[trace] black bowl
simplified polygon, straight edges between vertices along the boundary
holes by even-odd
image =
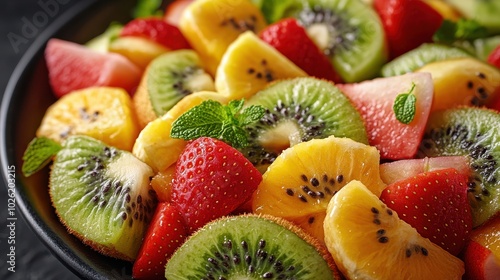
[[[0,156],[5,187],[12,187],[15,180],[16,200],[16,206],[32,229],[59,260],[80,277],[85,279],[131,279],[131,263],[121,261],[103,256],[82,243],[76,238],[68,233],[64,227],[59,221],[51,204],[48,193],[48,168],[28,178],[24,177],[21,172],[22,156],[28,144],[34,137],[37,129],[46,110],[55,99],[48,82],[48,75],[43,55],[46,43],[51,38],[55,37],[79,43],[83,43],[103,32],[112,21],[123,22],[130,20],[132,11],[136,1],[130,0],[111,0],[107,1],[90,0],[79,1],[61,15],[39,35],[27,51],[14,71],[6,89],[2,102],[0,121]],[[14,168],[16,173],[11,172]]]

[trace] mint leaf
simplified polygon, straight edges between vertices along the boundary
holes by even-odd
[[[455,41],[455,34],[457,30],[457,25],[452,21],[445,19],[442,23],[440,27],[436,32],[433,37],[433,40],[436,42],[450,43],[454,41]]]
[[[464,40],[468,41],[489,36],[489,33],[487,29],[474,20],[462,18],[455,22],[445,19],[440,27],[434,35],[433,40],[436,42],[447,43],[451,43],[455,41]]]
[[[29,144],[23,156],[23,161],[22,171],[26,177],[30,176],[45,167],[57,153],[62,148],[60,144],[53,140],[43,137],[38,138],[34,138]]]
[[[234,100],[230,101],[227,107],[230,108],[232,115],[236,115],[242,109],[244,104],[244,100],[242,99],[240,100]]]
[[[227,105],[223,105],[216,101],[211,100],[207,100],[198,105],[181,115],[178,119],[173,122],[170,137],[175,138],[190,140],[205,136],[219,139],[224,141],[236,148],[242,148],[248,144],[248,133],[243,127],[261,119],[265,112],[265,109],[259,106],[251,106],[245,109],[240,113],[243,108],[244,100],[238,100],[232,101]]]
[[[222,125],[227,116],[223,105],[218,102],[211,100],[202,102],[200,105],[194,107],[182,115],[172,124],[171,137],[189,140],[195,139],[204,136],[218,138],[222,135]]]
[[[254,123],[262,118],[265,113],[265,109],[261,106],[251,105],[242,112],[238,117],[238,121],[239,121],[241,125],[246,126],[250,124]]]
[[[162,0],[139,0],[135,8],[134,7],[133,16],[135,18],[142,18],[152,16],[160,16],[164,13],[160,10],[162,4]]]
[[[413,120],[416,113],[416,97],[413,93],[416,86],[412,81],[412,86],[408,93],[402,93],[397,96],[394,102],[393,109],[397,120],[405,124],[409,124]]]

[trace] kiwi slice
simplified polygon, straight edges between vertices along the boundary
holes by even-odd
[[[362,143],[368,144],[367,133],[362,119],[359,113],[344,94],[332,83],[328,81],[307,77],[277,81],[265,89],[257,93],[249,99],[246,105],[260,105],[266,109],[265,115],[257,122],[246,128],[249,134],[249,145],[242,149],[243,154],[260,170],[264,171],[267,166],[272,163],[283,150],[295,144],[317,138],[325,138],[332,135],[339,137],[346,137]]]
[[[106,145],[98,140],[85,136],[70,136],[63,144],[62,148],[57,154],[54,160],[50,175],[49,185],[52,202],[57,214],[70,233],[75,235],[92,248],[108,256],[131,261],[135,259],[142,242],[142,240],[156,205],[156,197],[149,187],[149,181],[153,174],[152,169],[129,153]]]
[[[492,33],[500,33],[500,1],[496,0],[448,0],[447,2],[455,8],[462,14],[467,18],[476,20],[479,23],[487,28]]]
[[[479,226],[500,211],[500,114],[495,111],[482,108],[464,107],[435,112],[431,115],[418,153],[419,157],[448,156],[466,156],[470,157],[471,176],[468,191],[473,217],[473,226]]]
[[[487,61],[489,55],[500,43],[500,35],[496,35],[498,36],[493,36],[485,38],[479,38],[471,41],[463,40],[452,42],[452,46],[460,48],[466,51],[472,55],[483,61]]]
[[[203,227],[186,241],[173,255],[167,263],[165,273],[166,279],[325,279],[340,279],[338,272],[328,252],[314,240],[303,233],[296,227],[285,221],[271,216],[245,215],[241,216],[225,217],[210,223]]]
[[[282,1],[277,0],[273,1],[264,1],[261,7],[266,17],[270,17],[274,20],[287,17],[295,17],[307,30],[310,36],[330,59],[334,67],[345,82],[357,82],[376,77],[382,66],[387,60],[388,54],[383,27],[377,14],[372,8],[359,0],[346,1],[340,0],[323,1],[319,0],[292,0]]]
[[[185,96],[197,91],[208,90],[214,90],[213,79],[202,68],[197,54],[192,50],[178,50],[163,55],[152,61],[148,74],[148,86],[151,103],[157,116],[163,115],[177,103],[181,99]]]
[[[472,57],[467,52],[461,49],[439,44],[429,43],[420,46],[402,55],[383,66],[381,70],[382,76],[386,77],[402,75],[407,73],[411,73],[425,65],[432,62],[455,58]]]
[[[159,56],[150,63],[145,73],[137,91],[134,97],[134,102],[140,123],[142,127],[151,121],[161,116],[167,112],[179,101],[184,97],[194,92],[207,90],[211,92],[215,88],[213,79],[209,74],[204,71],[196,51],[183,49],[169,52]]]

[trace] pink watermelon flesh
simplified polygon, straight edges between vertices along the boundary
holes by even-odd
[[[435,157],[419,159],[405,159],[381,164],[380,169],[381,179],[388,185],[408,178],[424,172],[439,170],[441,169],[454,168],[461,174],[470,175],[470,166],[468,156],[441,156],[439,157]]]
[[[430,109],[433,97],[433,82],[430,73],[412,73],[404,75],[386,78],[380,78],[355,84],[341,84],[337,85],[353,103],[364,119],[369,138],[370,144],[378,148],[380,152],[381,158],[394,160],[412,158],[416,153],[419,145],[430,113]],[[412,88],[412,81],[416,85],[413,93],[416,97],[416,113],[413,121],[408,124],[401,123],[396,118],[393,109],[394,102],[397,96],[402,93],[406,93]]]
[[[140,81],[141,75],[141,70],[126,58],[121,55],[114,53],[99,53],[78,44],[58,39],[51,39],[48,43],[45,52],[45,57],[49,73],[50,84],[56,96],[60,97],[74,90],[95,86],[106,86],[123,88],[132,94]]]

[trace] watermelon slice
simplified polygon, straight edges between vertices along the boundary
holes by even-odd
[[[364,119],[369,138],[370,144],[378,148],[380,152],[381,158],[394,160],[412,158],[416,153],[422,137],[430,112],[433,96],[433,82],[430,73],[412,73],[404,75],[386,78],[380,78],[355,84],[339,84],[337,85],[348,97],[356,107]],[[404,124],[397,120],[393,110],[393,106],[396,98],[399,94],[408,92],[412,87],[413,82],[415,86],[413,93],[416,97],[416,112],[413,120],[408,124]]]
[[[55,95],[60,97],[74,90],[95,86],[106,86],[123,88],[132,94],[139,83],[142,74],[140,69],[124,57],[118,54],[112,53],[100,53],[92,50],[82,45],[58,39],[50,39],[45,50],[45,57],[49,73],[49,81]]]

